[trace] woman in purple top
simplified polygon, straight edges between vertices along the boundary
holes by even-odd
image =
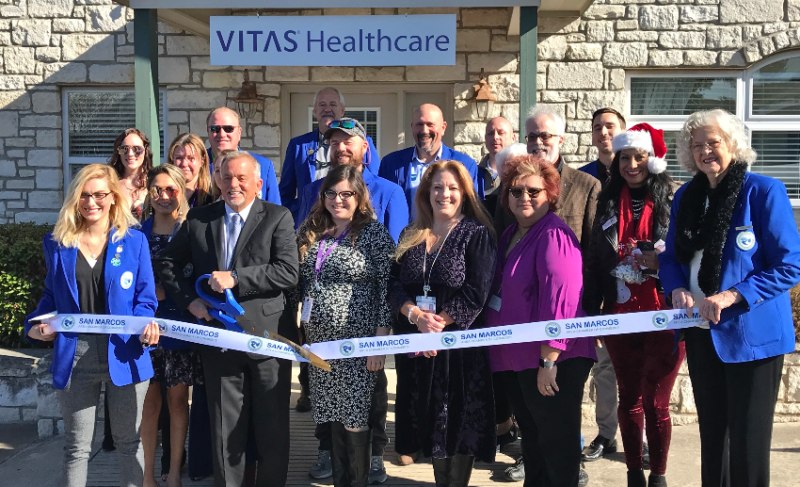
[[[554,212],[560,191],[560,177],[554,166],[526,155],[509,159],[500,169],[503,190],[500,196],[500,204],[509,209],[517,221],[499,238],[496,270],[491,294],[485,312],[487,327],[576,317],[583,315],[580,303],[582,287],[582,261],[579,242],[573,232]],[[489,353],[492,372],[505,372],[499,375],[509,394],[514,412],[522,433],[522,450],[525,467],[525,486],[558,486],[573,487],[578,484],[581,447],[580,443],[581,409],[585,381],[596,358],[593,338],[562,339],[491,347]]]

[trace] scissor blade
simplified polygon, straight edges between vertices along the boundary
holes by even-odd
[[[266,331],[270,339],[289,345],[299,355],[306,359],[312,365],[327,372],[331,372],[331,366],[323,359],[309,350],[294,342],[274,332]],[[254,322],[245,317],[245,315],[236,317],[237,322],[245,332],[255,334],[256,330]]]

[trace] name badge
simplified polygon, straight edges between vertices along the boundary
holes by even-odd
[[[602,230],[606,230],[610,227],[618,222],[618,220],[616,216],[610,217],[607,221],[602,224]]]
[[[311,313],[314,303],[314,299],[310,297],[305,297],[302,304],[301,313],[301,322],[308,323],[310,320]]]
[[[756,243],[756,239],[754,233],[750,230],[746,230],[738,233],[736,239],[736,244],[739,249],[743,251],[748,251],[753,249]]]
[[[501,308],[501,302],[502,302],[501,298],[497,295],[492,295],[489,299],[487,306],[493,310],[499,312]]]
[[[416,304],[422,311],[436,313],[436,298],[433,296],[416,296]]]

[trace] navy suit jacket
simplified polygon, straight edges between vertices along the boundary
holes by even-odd
[[[411,183],[408,173],[414,154],[414,146],[412,146],[401,150],[393,152],[385,156],[381,162],[380,172],[379,175],[384,178],[399,185],[404,190],[408,207],[411,208],[414,203],[412,198]],[[466,168],[472,178],[476,193],[480,199],[484,199],[484,195],[483,178],[479,176],[478,166],[474,160],[466,154],[455,150],[443,144],[442,151],[441,160],[455,160],[461,162]]]
[[[126,235],[116,242],[112,240],[115,231],[110,232],[103,273],[108,313],[114,315],[154,317],[157,305],[153,273],[147,239],[140,231],[131,228]],[[55,311],[60,314],[81,313],[75,272],[78,251],[77,247],[63,247],[52,239],[52,234],[44,236],[43,245],[47,270],[42,296],[36,308],[28,318]],[[153,376],[153,369],[149,351],[142,346],[138,335],[108,335],[108,365],[110,377],[115,385],[122,386],[147,380]],[[70,379],[79,334],[61,332],[56,334],[51,371],[53,375],[53,387],[64,390]],[[115,255],[119,255],[120,265],[115,267],[111,262]],[[132,284],[126,288],[123,284],[132,274]],[[26,320],[25,329],[26,336],[32,324]]]
[[[732,363],[753,361],[794,351],[795,341],[791,306],[788,290],[800,281],[800,240],[785,186],[778,180],[758,174],[747,173],[737,201],[723,250],[720,291],[736,287],[744,301],[723,311],[721,322],[710,327],[712,340],[717,354],[723,362]],[[666,239],[666,250],[659,257],[659,274],[667,299],[671,300],[672,290],[679,288],[689,289],[690,265],[676,261],[675,247],[677,212],[687,185],[683,185],[676,193],[672,208],[669,228]],[[749,237],[752,231],[754,243]]]
[[[279,185],[281,201],[291,211],[295,222],[299,225],[303,218],[298,218],[302,198],[306,187],[314,181],[316,169],[316,153],[319,147],[319,131],[315,130],[305,134],[292,138],[287,147],[281,170],[281,177]],[[379,174],[381,160],[372,139],[368,135],[367,140],[369,147],[368,152],[365,156],[365,165],[375,175]]]

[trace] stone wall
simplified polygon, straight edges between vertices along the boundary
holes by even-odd
[[[63,422],[57,395],[52,386],[52,376],[49,372],[51,351],[47,349],[35,349],[20,351],[0,349],[0,423],[36,422],[40,438],[63,433]]]

